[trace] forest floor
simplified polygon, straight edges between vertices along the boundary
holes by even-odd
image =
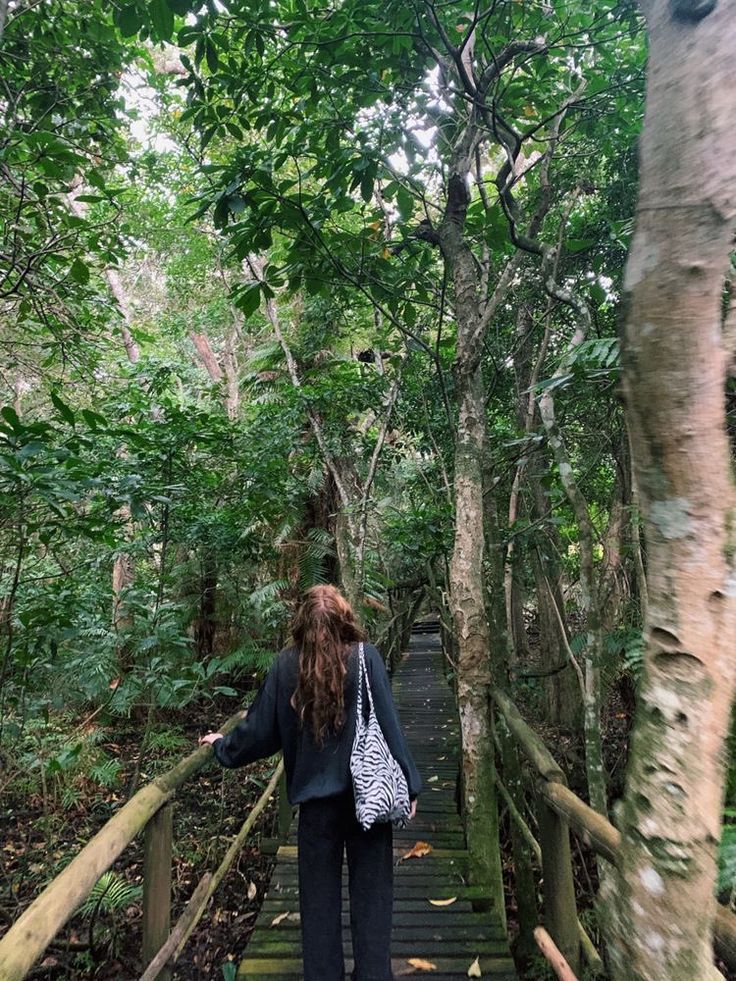
[[[149,733],[149,750],[141,750],[141,727],[115,720],[95,725],[94,745],[120,764],[111,786],[102,787],[87,776],[62,774],[43,781],[26,772],[0,771],[0,936],[47,884],[129,797],[134,779],[139,788],[192,751],[199,736],[233,713],[232,700],[163,714]],[[140,975],[141,903],[143,835],[136,837],[113,866],[114,878],[105,896],[83,907],[57,937],[29,977],[37,979],[120,979],[130,981]],[[181,788],[174,800],[173,923],[204,873],[214,869],[266,785],[271,768],[267,762],[241,771],[226,771],[215,765],[206,768]],[[229,962],[238,963],[254,924],[270,875],[273,857],[261,855],[257,845],[261,836],[276,836],[277,808],[273,800],[261,815],[248,842],[223,881],[184,950],[173,975],[179,981],[227,978]]]

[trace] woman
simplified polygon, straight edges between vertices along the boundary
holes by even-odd
[[[279,653],[245,718],[226,737],[212,732],[199,741],[212,744],[216,758],[226,767],[238,767],[283,750],[289,801],[300,806],[298,833],[298,870],[305,981],[341,981],[344,977],[341,918],[341,883],[343,851],[347,849],[350,895],[350,920],[355,964],[354,981],[392,981],[390,950],[393,889],[392,824],[380,823],[364,832],[356,820],[349,760],[355,731],[358,667],[358,643],[365,637],[349,604],[335,587],[324,585],[307,590],[292,626],[293,646]],[[376,714],[389,747],[406,776],[414,817],[421,780],[409,752],[397,716],[385,667],[376,647],[364,645],[365,661]]]

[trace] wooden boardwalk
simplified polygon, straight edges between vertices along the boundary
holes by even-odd
[[[478,957],[482,977],[508,981],[517,978],[500,921],[493,912],[476,912],[474,906],[489,905],[479,888],[467,885],[467,855],[462,824],[456,810],[455,793],[459,754],[458,722],[451,692],[444,679],[442,655],[437,634],[423,633],[420,626],[412,636],[409,653],[396,672],[393,692],[411,749],[424,781],[417,817],[406,830],[395,832],[394,928],[392,942],[393,972],[397,978],[413,976],[440,979],[468,977],[468,970]],[[297,884],[295,823],[288,844],[279,849],[276,867],[255,928],[238,973],[239,978],[294,981],[302,974]],[[353,968],[348,912],[347,875],[344,868],[343,889],[343,929],[347,975]],[[419,858],[401,858],[419,841],[432,845],[432,852]],[[433,968],[412,967],[410,958],[432,963]],[[455,900],[445,905],[434,905],[430,900]]]

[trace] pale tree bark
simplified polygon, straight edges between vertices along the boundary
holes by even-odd
[[[645,527],[649,594],[644,675],[634,729],[626,793],[617,819],[622,833],[621,869],[610,895],[609,952],[614,978],[630,981],[702,981],[720,976],[712,962],[716,856],[723,801],[725,744],[734,689],[734,652],[736,648],[736,498],[726,426],[724,392],[729,355],[723,342],[722,299],[736,219],[736,60],[734,53],[735,0],[687,3],[682,0],[653,0],[642,4],[649,30],[650,48],[645,124],[640,146],[640,186],[637,222],[624,280],[625,311],[624,378],[627,418]]]
[[[229,419],[233,421],[237,416],[240,401],[235,350],[237,335],[237,327],[235,326],[227,335],[221,357],[217,356],[207,336],[201,332],[189,331],[189,337],[212,383],[223,385],[223,403]]]
[[[226,388],[225,405],[229,420],[237,419],[240,403],[240,391],[238,377],[238,367],[236,355],[238,332],[237,323],[232,328],[227,335],[223,352],[223,367]]]
[[[596,541],[595,531],[587,503],[581,491],[556,422],[554,399],[548,388],[539,400],[540,413],[548,436],[548,441],[559,470],[561,481],[577,522],[579,538],[581,607],[585,620],[586,636],[584,653],[583,696],[586,774],[591,805],[600,813],[607,817],[607,792],[603,761],[600,710],[601,706],[601,677],[602,627],[597,578],[595,574],[594,553]]]
[[[469,199],[467,183],[477,143],[478,129],[473,119],[456,146],[450,172],[445,216],[439,230],[439,244],[454,286],[454,301],[457,326],[457,349],[455,370],[458,417],[456,438],[454,483],[456,518],[454,547],[449,571],[454,623],[458,645],[457,695],[461,727],[463,781],[466,833],[471,859],[471,875],[489,886],[497,911],[505,910],[499,841],[490,691],[491,685],[489,624],[485,603],[483,465],[485,449],[485,397],[481,367],[483,332],[476,261],[463,233]]]
[[[189,336],[200,358],[211,381],[216,384],[222,382],[224,377],[224,373],[206,335],[199,332],[190,331]]]

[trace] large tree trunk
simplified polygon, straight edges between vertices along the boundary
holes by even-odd
[[[624,366],[627,417],[646,533],[649,598],[644,679],[635,725],[626,793],[620,814],[622,870],[612,893],[609,951],[615,978],[679,981],[720,977],[712,963],[716,854],[723,802],[724,750],[734,687],[734,652],[736,648],[735,495],[726,426],[724,393],[727,357],[722,338],[722,293],[736,215],[736,58],[734,54],[735,1],[687,3],[682,0],[644,2],[651,42],[645,123],[641,146],[641,180],[637,225],[625,275],[626,324]]]
[[[461,728],[463,758],[462,763],[466,828],[472,873],[476,879],[490,885],[499,911],[503,912],[504,906],[498,832],[498,818],[494,778],[494,753],[489,700],[491,680],[490,665],[490,633],[485,605],[483,503],[481,467],[485,410],[480,366],[467,377],[461,367],[458,373],[459,414],[455,464],[455,500],[456,512],[455,539],[451,567],[451,590],[454,622],[458,645],[457,691]]]
[[[440,231],[440,245],[453,280],[457,329],[456,386],[458,409],[454,482],[456,515],[454,548],[449,572],[454,622],[458,645],[457,693],[462,743],[462,767],[466,832],[471,861],[471,875],[488,886],[499,915],[505,912],[499,840],[490,695],[491,680],[489,626],[485,602],[483,481],[482,476],[486,429],[484,389],[481,369],[482,331],[475,260],[462,234],[468,203],[466,179],[469,167],[470,150],[460,147],[455,170],[449,180],[447,212]]]

